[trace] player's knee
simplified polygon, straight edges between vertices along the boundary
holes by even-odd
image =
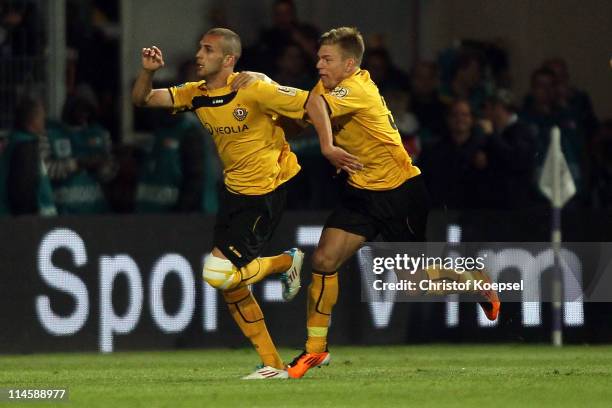
[[[212,255],[209,255],[205,258],[203,272],[203,278],[207,283],[216,288],[223,290],[230,289],[235,283],[238,278],[238,282],[240,278],[236,276],[237,270],[229,260],[216,257]]]
[[[337,271],[340,266],[340,262],[338,258],[330,253],[321,249],[317,248],[314,253],[312,257],[312,267],[315,271],[332,273]]]

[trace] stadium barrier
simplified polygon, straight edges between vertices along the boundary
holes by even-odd
[[[226,346],[233,347],[247,346],[226,309],[219,294],[201,280],[202,262],[211,246],[214,218],[196,215],[61,217],[53,219],[26,217],[0,219],[0,308],[0,354],[57,351],[102,351],[212,347]],[[362,290],[369,271],[361,267],[358,255],[348,263],[340,275],[340,299],[334,311],[330,335],[332,344],[393,344],[411,342],[548,341],[550,329],[550,304],[535,301],[504,304],[499,321],[492,324],[481,317],[476,303],[459,303],[452,296],[444,302],[393,303],[385,295],[362,302]],[[546,241],[549,216],[545,210],[519,213],[482,212],[474,213],[431,213],[428,236],[435,241]],[[282,302],[280,282],[274,278],[252,287],[265,313],[267,324],[278,345],[300,348],[305,335],[305,289],[290,303]],[[326,213],[287,212],[266,252],[272,254],[299,245],[307,254],[303,275],[305,288],[309,281],[309,257],[318,239]],[[612,326],[609,322],[610,303],[583,303],[579,300],[565,312],[566,338],[568,342],[612,342]],[[612,215],[608,213],[583,213],[565,216],[564,237],[569,241],[611,241]],[[593,269],[585,263],[583,270]]]

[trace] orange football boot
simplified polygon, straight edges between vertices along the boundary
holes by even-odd
[[[501,305],[497,291],[493,290],[482,290],[481,295],[487,299],[487,301],[479,302],[479,304],[482,308],[486,316],[489,320],[494,321],[497,319]],[[481,270],[484,282],[488,283],[492,282],[487,273],[483,270]]]
[[[304,351],[287,366],[287,371],[291,378],[302,378],[309,369],[316,367],[320,367],[325,365],[329,365],[330,359],[331,361],[330,353],[327,351],[320,353],[308,353]]]

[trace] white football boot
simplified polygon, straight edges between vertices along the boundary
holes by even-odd
[[[283,288],[282,296],[285,301],[290,301],[297,295],[301,287],[301,278],[300,276],[304,258],[304,254],[299,248],[293,248],[283,253],[290,255],[293,259],[291,266],[288,270],[280,275],[280,278]]]
[[[287,370],[277,369],[269,366],[265,366],[258,369],[252,373],[242,378],[242,379],[247,380],[255,380],[276,379],[288,379],[289,377]]]

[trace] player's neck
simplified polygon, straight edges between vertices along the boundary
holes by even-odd
[[[341,82],[346,79],[352,77],[356,72],[360,70],[360,68],[358,67],[354,67],[353,69],[344,75],[341,81]]]
[[[206,88],[209,90],[213,90],[227,86],[227,81],[232,72],[230,71],[222,71],[210,77],[205,78],[206,82]]]
[[[348,78],[352,77],[360,68],[359,67],[355,67],[354,69],[349,72],[345,73],[340,79],[340,81],[336,84],[329,88],[331,90],[335,88],[341,84],[339,83],[341,83]]]

